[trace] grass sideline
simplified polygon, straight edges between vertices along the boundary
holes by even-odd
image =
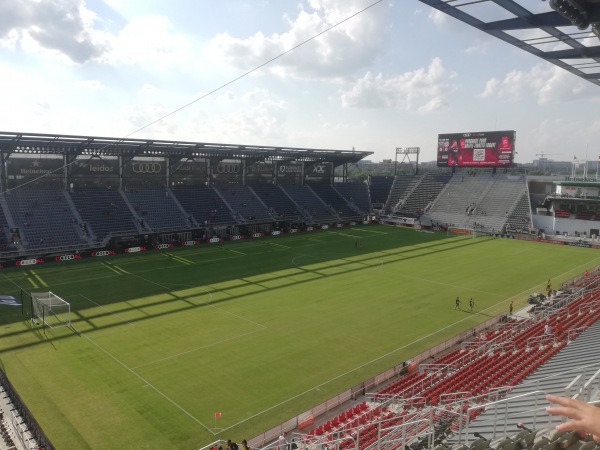
[[[550,277],[556,285],[600,264],[600,253],[590,249],[484,237],[456,236],[383,226],[371,225],[128,255],[0,271],[0,294],[19,296],[20,288],[30,291],[53,291],[71,303],[73,325],[78,335],[65,328],[43,330],[23,318],[20,308],[0,306],[0,363],[56,448],[79,448],[196,449],[217,439],[247,439],[382,371],[493,316],[507,311],[511,299],[520,308],[530,292],[542,290]],[[470,296],[476,300],[475,314],[464,311]],[[453,311],[455,296],[463,298],[463,311]]]

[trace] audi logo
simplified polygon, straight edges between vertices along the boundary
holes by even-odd
[[[131,165],[133,173],[138,174],[155,174],[160,173],[162,169],[162,165],[159,163],[154,163],[146,162],[144,163],[140,162],[136,162]]]
[[[16,262],[16,266],[26,266],[39,264],[44,262],[44,260],[40,258],[41,259],[31,259],[21,260]]]
[[[313,231],[314,229],[314,227],[310,226],[306,228],[306,231]]]
[[[274,236],[282,234],[281,233],[281,231],[277,230],[278,231],[273,231],[271,234]]]
[[[128,253],[134,253],[142,251],[145,251],[146,249],[145,247],[141,247],[137,246],[139,247],[133,247],[125,249],[125,252]]]
[[[217,165],[217,173],[222,174],[235,174],[239,173],[241,169],[239,164],[221,164],[221,163]]]
[[[330,227],[327,225],[323,225],[322,224],[321,229],[327,229]]]
[[[236,235],[234,236],[230,236],[230,240],[237,240],[241,239],[241,236],[240,235]]]
[[[298,231],[298,229],[291,229],[290,228],[289,233],[297,233]]]
[[[113,250],[105,250],[101,251],[93,252],[91,254],[92,257],[101,257],[115,254],[115,251]]]
[[[210,239],[209,240],[210,243],[215,243],[220,242],[220,238],[214,237]]]
[[[82,258],[80,254],[69,254],[67,255],[63,255],[57,256],[55,257],[55,261],[60,262],[64,261],[68,261]]]
[[[158,250],[172,248],[173,246],[173,244],[170,244],[164,243],[162,244],[158,244],[154,246],[154,249]]]
[[[262,236],[262,233],[254,233],[250,236],[253,238],[258,238]]]
[[[324,174],[326,171],[326,166],[324,165],[315,165],[313,168],[313,173]]]
[[[200,243],[197,241],[191,240],[186,241],[182,242],[182,246],[192,246]]]

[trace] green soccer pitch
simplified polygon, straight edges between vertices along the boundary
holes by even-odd
[[[554,286],[600,264],[600,252],[591,249],[485,237],[454,236],[379,225],[370,225],[200,246],[3,270],[0,274],[0,294],[20,296],[22,292],[52,291],[70,303],[73,329],[36,326],[16,307],[0,306],[0,364],[57,449],[196,449],[218,439],[248,439],[379,373],[498,314],[506,313],[511,300],[517,308],[525,305],[528,293],[542,291],[550,277]],[[465,311],[470,296],[476,301],[475,313]],[[463,299],[463,311],[454,311],[455,296]]]

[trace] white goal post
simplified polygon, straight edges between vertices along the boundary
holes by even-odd
[[[31,293],[32,307],[32,318],[35,316],[45,325],[51,328],[71,325],[70,304],[66,301],[50,291],[44,292]]]

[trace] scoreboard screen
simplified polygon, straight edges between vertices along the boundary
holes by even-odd
[[[443,134],[438,135],[437,156],[437,167],[508,167],[513,164],[515,145],[515,130],[499,131]]]

